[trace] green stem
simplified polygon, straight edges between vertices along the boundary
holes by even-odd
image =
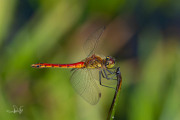
[[[122,83],[122,77],[120,71],[120,70],[118,67],[116,72],[117,76],[117,84],[116,89],[113,100],[111,105],[107,119],[108,120],[113,120],[114,118],[115,113],[117,106],[117,102],[119,98],[120,94],[120,91]]]

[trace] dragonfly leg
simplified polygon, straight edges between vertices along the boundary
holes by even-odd
[[[113,72],[108,69],[105,70],[110,73],[107,75],[115,74],[116,73],[116,69],[114,67],[113,69],[114,71]]]
[[[110,73],[108,74],[114,74],[115,72],[113,70],[113,72],[107,69],[105,70],[108,72]]]
[[[113,77],[115,77],[116,75],[113,76],[113,77],[109,78],[108,75],[105,72],[104,73],[101,71],[101,73],[103,78],[107,79],[107,80],[116,80],[116,79],[113,79]],[[104,75],[105,74],[105,75]]]
[[[100,71],[103,78],[108,78],[102,73],[104,72]]]
[[[101,73],[103,78],[107,79],[107,80],[118,80],[116,78],[114,79],[114,77],[116,77],[116,75],[113,76],[110,79],[108,76],[105,72],[104,73],[101,71]],[[105,74],[105,75],[104,74]]]
[[[114,77],[118,76],[115,74],[115,72],[114,73],[112,72],[112,74],[109,75],[113,75],[112,77],[108,77],[108,74],[106,72],[104,68],[102,74],[103,77],[106,78],[107,80],[118,80],[116,78],[114,79]],[[103,72],[104,72],[104,75],[103,75]],[[107,69],[106,70],[107,70]],[[109,72],[109,71],[108,71]],[[111,72],[111,71],[110,72]],[[114,75],[113,75],[114,74]]]
[[[102,71],[99,71],[99,79],[100,85],[105,87],[112,88],[116,90],[114,87],[107,86],[102,84],[101,81],[101,74],[104,78],[103,72],[102,74]]]

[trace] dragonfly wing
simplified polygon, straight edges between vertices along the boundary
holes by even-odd
[[[101,96],[101,93],[97,85],[95,80],[92,75],[92,74],[88,69],[84,68],[80,69],[77,69],[73,70],[73,72],[71,78],[71,83],[76,92],[81,96],[89,103],[93,105],[97,104]]]
[[[95,53],[96,49],[97,51],[97,46],[101,46],[99,45],[100,43],[100,38],[105,29],[105,26],[104,26],[100,28],[90,35],[87,39],[84,44],[84,50],[87,55],[88,55],[88,57]]]

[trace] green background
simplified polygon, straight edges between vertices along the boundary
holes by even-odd
[[[37,69],[31,68],[31,64],[40,62],[45,63],[73,63],[81,60],[86,57],[82,52],[83,41],[100,26],[107,25],[107,28],[102,36],[105,41],[106,52],[115,57],[117,66],[120,66],[123,80],[120,98],[114,120],[180,120],[180,114],[180,49],[179,45],[180,33],[180,0],[112,0],[20,0],[1,0],[0,3],[0,116],[1,120],[95,120],[102,120],[106,119],[115,90],[101,87],[102,97],[97,105],[93,106],[89,104],[76,94],[69,81],[70,77],[70,70],[62,69]],[[23,106],[23,112],[19,114],[8,113],[7,110],[13,110],[13,105]]]

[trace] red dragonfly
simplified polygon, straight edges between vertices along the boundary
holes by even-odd
[[[95,52],[99,43],[100,43],[100,38],[102,34],[105,29],[105,27],[102,27],[96,31],[91,35],[88,38],[85,42],[84,47],[84,49],[87,54],[88,51],[88,56],[83,60],[79,62],[70,64],[54,64],[44,63],[32,64],[32,67],[37,68],[72,68],[72,72],[71,81],[73,87],[77,93],[81,96],[88,102],[93,105],[97,104],[101,96],[101,93],[97,85],[95,80],[98,79],[101,86],[103,86],[108,87],[110,86],[104,85],[102,83],[101,77],[105,78],[108,80],[115,79],[113,78],[117,75],[114,75],[116,71],[109,70],[114,67],[115,63],[115,59],[113,57],[109,56],[108,56],[105,58],[103,58],[95,54]],[[96,70],[96,74],[98,69],[99,72],[99,76],[97,79],[97,75],[95,78],[94,72],[91,70]],[[110,87],[110,88],[114,88],[112,87]]]

